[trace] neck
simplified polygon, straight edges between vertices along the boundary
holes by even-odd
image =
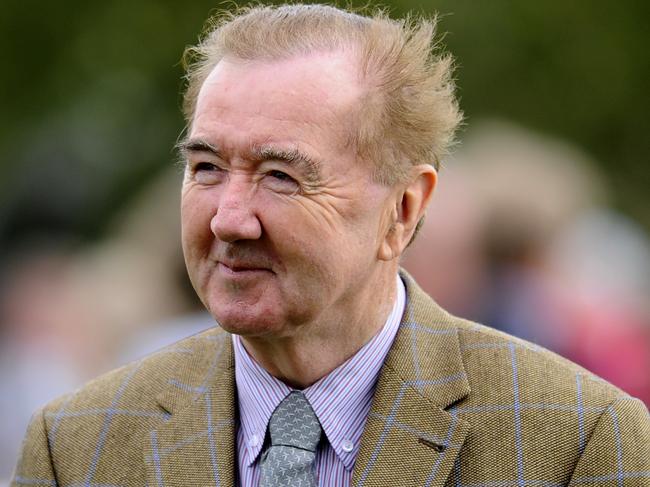
[[[302,327],[300,333],[287,337],[276,338],[256,337],[242,337],[242,343],[250,355],[272,375],[294,388],[303,389],[313,384],[350,358],[372,338],[377,334],[384,325],[393,307],[396,297],[395,276],[398,268],[394,267],[391,271],[387,269],[374,279],[372,284],[353,296],[341,299],[339,303],[317,320]]]

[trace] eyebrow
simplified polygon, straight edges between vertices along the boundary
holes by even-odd
[[[190,152],[207,152],[212,154],[218,157],[221,157],[221,151],[215,146],[202,139],[186,139],[177,144],[177,148],[180,153],[185,156]]]
[[[319,182],[321,175],[322,163],[319,161],[301,152],[296,148],[286,150],[270,146],[263,146],[252,148],[253,155],[260,161],[269,160],[275,160],[283,162],[298,169],[304,173],[308,181],[312,183]]]

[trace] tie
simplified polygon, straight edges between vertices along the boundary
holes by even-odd
[[[313,410],[303,394],[298,391],[293,391],[281,402],[271,416],[269,424],[270,445],[262,456],[261,465],[260,487],[318,487],[313,468],[315,453],[322,431],[320,424]]]

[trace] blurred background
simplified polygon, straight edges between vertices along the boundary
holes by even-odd
[[[466,119],[455,154],[445,162],[425,226],[403,262],[423,287],[450,311],[526,338],[568,357],[650,404],[650,166],[650,128],[648,2],[625,0],[616,3],[599,0],[567,2],[433,0],[428,2],[396,1],[387,4],[396,16],[411,10],[438,14],[443,44],[456,56],[458,92]],[[219,5],[206,0],[62,1],[4,0],[0,22],[0,110],[0,486],[9,478],[29,416],[38,406],[107,370],[211,325],[188,285],[180,250],[178,201],[181,176],[172,148],[184,125],[179,111],[182,70],[179,62],[184,46],[195,43],[206,18]]]

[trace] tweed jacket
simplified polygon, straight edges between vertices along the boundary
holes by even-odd
[[[408,299],[400,330],[383,367],[353,473],[353,486],[540,487],[578,486],[623,487],[650,486],[650,423],[646,406],[574,364],[546,350],[491,329],[452,316],[441,309],[404,273]],[[237,406],[231,336],[217,327],[182,341],[140,361],[121,368],[46,406],[32,418],[11,486],[236,486],[236,450]]]

